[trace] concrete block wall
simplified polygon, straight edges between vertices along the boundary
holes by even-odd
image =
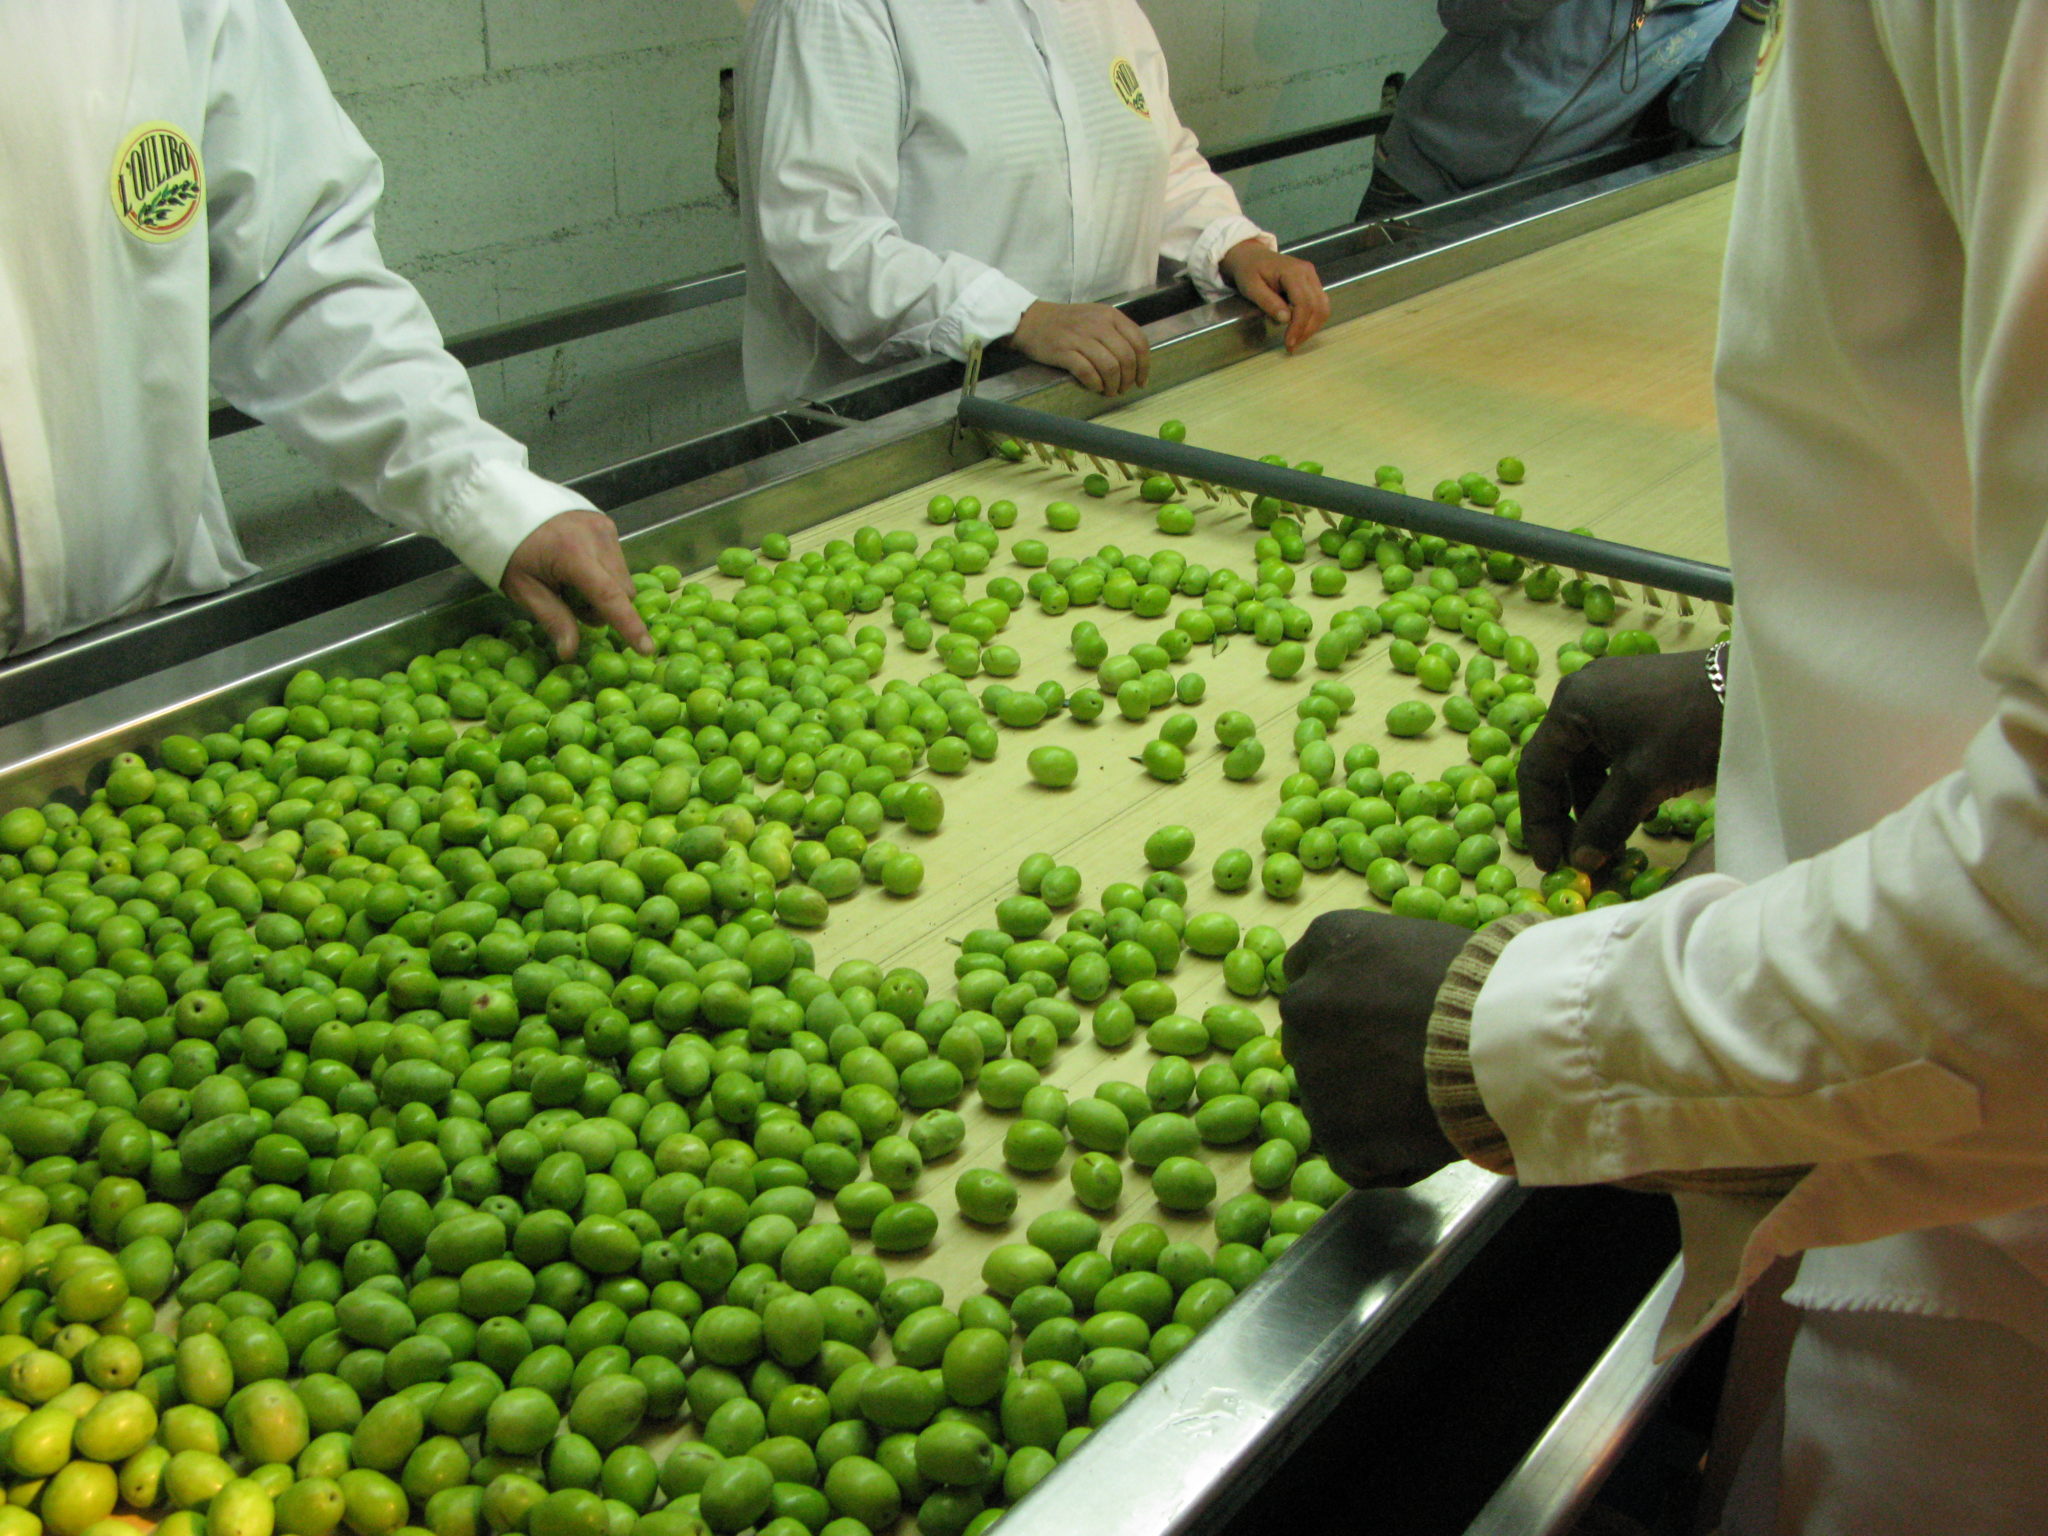
[[[1142,0],[1169,60],[1175,108],[1206,145],[1224,148],[1378,111],[1386,77],[1409,74],[1442,35],[1433,0]],[[1299,238],[1350,222],[1369,176],[1366,144],[1354,143],[1237,172],[1230,177],[1251,215],[1286,239]]]
[[[289,0],[337,95],[385,162],[387,188],[378,223],[386,259],[419,286],[447,334],[457,334],[738,262],[737,212],[717,173],[722,73],[736,66],[747,0]],[[1386,74],[1411,70],[1440,34],[1431,0],[1142,0],[1171,62],[1175,106],[1208,145],[1218,148],[1376,110]],[[484,415],[528,444],[537,470],[564,479],[679,440],[745,415],[737,368],[739,305],[727,304],[478,369],[472,375]],[[253,560],[279,566],[383,534],[384,528],[262,430],[215,444],[223,489]],[[1347,221],[1368,176],[1361,143],[1235,174],[1250,214],[1291,239]]]

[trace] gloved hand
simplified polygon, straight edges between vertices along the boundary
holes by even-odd
[[[1442,1132],[1428,1098],[1423,1065],[1427,1027],[1439,988],[1470,932],[1454,925],[1361,911],[1342,911],[1320,916],[1284,958],[1287,987],[1281,999],[1283,1049],[1296,1074],[1298,1096],[1322,1152],[1344,1180],[1359,1187],[1407,1185],[1458,1159],[1459,1154]]]
[[[1721,738],[1723,707],[1708,678],[1703,652],[1599,659],[1563,680],[1534,736],[1523,748],[1517,778],[1524,835],[1532,858],[1545,871],[1565,861],[1586,872],[1596,872],[1621,850],[1633,830],[1664,800],[1714,782]]]

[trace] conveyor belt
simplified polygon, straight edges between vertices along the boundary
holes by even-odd
[[[1335,472],[1368,479],[1379,461],[1403,465],[1413,485],[1522,456],[1530,467],[1519,493],[1530,518],[1709,560],[1721,558],[1709,359],[1727,193],[1711,190],[1333,327],[1300,358],[1265,351],[1113,411],[1107,419],[1142,431],[1174,416],[1188,422],[1191,440],[1254,456],[1319,457]],[[1143,1392],[1004,1528],[1029,1533],[1198,1529],[1222,1515],[1253,1483],[1321,1395],[1341,1389],[1505,1213],[1510,1191],[1489,1177],[1457,1168],[1412,1191],[1349,1196],[1287,1261]],[[937,978],[950,973],[951,938],[984,924],[1020,859],[1040,848],[1081,869],[1090,901],[1110,881],[1142,878],[1144,836],[1164,821],[1196,826],[1201,838],[1189,869],[1190,910],[1220,909],[1295,937],[1317,912],[1366,901],[1360,881],[1344,871],[1312,876],[1299,900],[1213,891],[1206,870],[1226,846],[1256,848],[1276,785],[1291,766],[1293,707],[1318,672],[1282,684],[1266,677],[1264,652],[1247,638],[1195,656],[1210,686],[1187,782],[1163,787],[1129,759],[1152,733],[1112,714],[1091,727],[1063,718],[1031,733],[1006,733],[1002,755],[959,780],[940,780],[950,808],[946,828],[917,850],[926,858],[925,892],[909,903],[868,890],[837,910],[816,941],[822,963],[852,956],[916,966]],[[860,525],[941,532],[922,521],[933,494],[1011,498],[1023,508],[1016,538],[1041,537],[1059,555],[1172,546],[1197,561],[1250,569],[1247,514],[1234,504],[1201,508],[1191,537],[1169,540],[1128,488],[1097,502],[1079,496],[1079,477],[1053,468],[981,462],[858,505],[861,474],[905,485],[904,462],[927,462],[944,438],[944,412],[926,413],[893,438],[885,423],[850,435],[869,458],[839,456],[796,482],[744,471],[682,500],[691,516],[651,524],[628,540],[634,564],[700,562],[721,542],[756,539],[772,527],[794,530],[797,549],[818,547]],[[297,666],[377,672],[394,658],[444,643],[503,611],[461,577],[444,574],[0,732],[0,808],[77,781],[95,757],[173,730],[214,724],[270,692]],[[929,1171],[918,1195],[941,1211],[941,1239],[928,1256],[890,1262],[940,1279],[957,1301],[996,1241],[1014,1237],[1034,1211],[1066,1202],[1064,1178],[1029,1179],[1014,1231],[999,1236],[968,1227],[953,1213],[949,1187],[960,1170],[995,1162],[1002,1119],[978,1111],[959,1157]],[[1378,725],[1390,701],[1420,696],[1375,643],[1341,676],[1358,691],[1357,710],[1333,734],[1380,744],[1386,767],[1432,773],[1463,756],[1461,739],[1439,727],[1430,737],[1390,742]],[[1121,651],[1157,625],[1103,609],[1075,610],[1059,621],[1025,608],[1004,637],[1024,659],[1016,685],[1089,681],[1067,655],[1067,633],[1076,619],[1099,623]],[[1271,755],[1263,777],[1250,785],[1224,782],[1208,723],[1225,707],[1255,714]],[[1141,1078],[1148,1063],[1141,1043],[1119,1057],[1084,1037],[1064,1052],[1051,1080],[1078,1092],[1109,1076]],[[1579,616],[1556,605],[1511,604],[1509,628],[1534,640],[1546,662],[1581,629]],[[1667,649],[1704,644],[1720,626],[1713,614],[1625,608],[1617,622],[1646,625]],[[1030,786],[1025,750],[1051,740],[1073,747],[1083,763],[1075,789],[1057,794]],[[1133,1170],[1117,1221],[1160,1219],[1177,1237],[1206,1229],[1206,1220],[1160,1212]],[[1215,965],[1190,958],[1175,977],[1182,1013],[1224,996]],[[1334,607],[1379,600],[1376,572],[1353,572],[1344,600],[1301,598],[1321,621]],[[1082,501],[1084,521],[1072,534],[1046,531],[1042,507],[1055,497]],[[891,666],[906,676],[923,675],[930,661],[892,649]],[[1225,1158],[1224,1195],[1244,1186],[1242,1159]],[[1078,404],[1074,390],[1044,389],[1047,404]],[[1004,553],[988,573],[1027,577]],[[857,508],[818,522],[818,507]],[[1161,351],[1162,376],[1176,373],[1171,351]]]

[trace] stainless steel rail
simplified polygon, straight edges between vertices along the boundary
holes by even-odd
[[[1325,1413],[1380,1357],[1516,1207],[1522,1197],[1514,1186],[1469,1164],[1456,1164],[1405,1191],[1352,1191],[1164,1370],[1149,1381],[1060,1468],[1004,1516],[1006,1536],[1107,1536],[1192,1536],[1222,1527]]]
[[[1466,1530],[1465,1536],[1566,1536],[1589,1505],[1689,1358],[1685,1351],[1659,1363],[1654,1357],[1659,1331],[1680,1283],[1681,1266],[1674,1261],[1551,1424]]]
[[[1391,121],[1392,111],[1381,111],[1310,128],[1271,136],[1206,154],[1212,170],[1224,174],[1309,152],[1378,135]]]
[[[468,369],[531,352],[742,297],[745,291],[744,268],[730,267],[686,279],[674,280],[469,333],[449,340],[446,349]],[[262,425],[233,406],[222,404],[210,412],[209,436],[217,439]]]

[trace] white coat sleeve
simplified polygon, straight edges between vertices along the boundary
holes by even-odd
[[[1997,692],[1995,712],[1952,771],[1864,832],[1748,885],[1713,876],[1675,887],[1652,901],[1538,926],[1512,939],[1482,990],[1474,1013],[1470,1061],[1485,1108],[1508,1138],[1520,1177],[1531,1183],[1605,1182],[1663,1170],[1817,1165],[1756,1227],[1742,1260],[1745,1278],[1778,1253],[1970,1221],[2048,1203],[2048,525],[2048,395],[2039,339],[2048,333],[2048,99],[2028,87],[2027,61],[2048,45],[2048,16],[1997,6],[1899,24],[1919,49],[1905,84],[1859,77],[1843,88],[1901,94],[1912,115],[1896,134],[1926,160],[1918,218],[1954,220],[1953,292],[1924,301],[1958,317],[1961,394],[1926,408],[1959,410],[1970,470],[1979,603],[1989,628],[1977,667]],[[1840,446],[1826,412],[1781,404],[1770,428],[1820,461]],[[1897,606],[1900,646],[1912,646],[1910,593],[1871,591],[1866,601]],[[1889,335],[1857,335],[1874,379],[1893,364]],[[1796,246],[1801,212],[1787,202],[1775,239]],[[1739,607],[1731,719],[1743,679]],[[1857,771],[1847,743],[1841,771]]]
[[[964,360],[970,337],[992,342],[1009,336],[1036,295],[995,268],[959,253],[939,253],[907,239],[895,217],[903,104],[900,63],[886,18],[861,0],[790,0],[765,6],[753,16],[740,86],[746,130],[742,138],[756,204],[761,254],[814,318],[859,362],[870,363],[934,353]]]
[[[384,264],[374,236],[374,211],[382,186],[381,166],[331,93],[284,0],[231,0],[219,9],[202,154],[209,184],[208,223],[212,315],[211,364],[215,385],[227,400],[268,425],[382,517],[445,543],[477,577],[496,587],[515,548],[538,526],[564,511],[590,506],[583,497],[530,473],[523,446],[480,419],[466,372],[447,352],[419,293]]]
[[[1164,55],[1141,12],[1137,20],[1147,33],[1145,88],[1169,147],[1161,255],[1182,266],[1205,299],[1216,300],[1235,291],[1219,269],[1222,256],[1243,241],[1256,239],[1277,250],[1277,239],[1245,216],[1234,188],[1212,169],[1200,150],[1196,135],[1179,120],[1170,97],[1168,71]]]

